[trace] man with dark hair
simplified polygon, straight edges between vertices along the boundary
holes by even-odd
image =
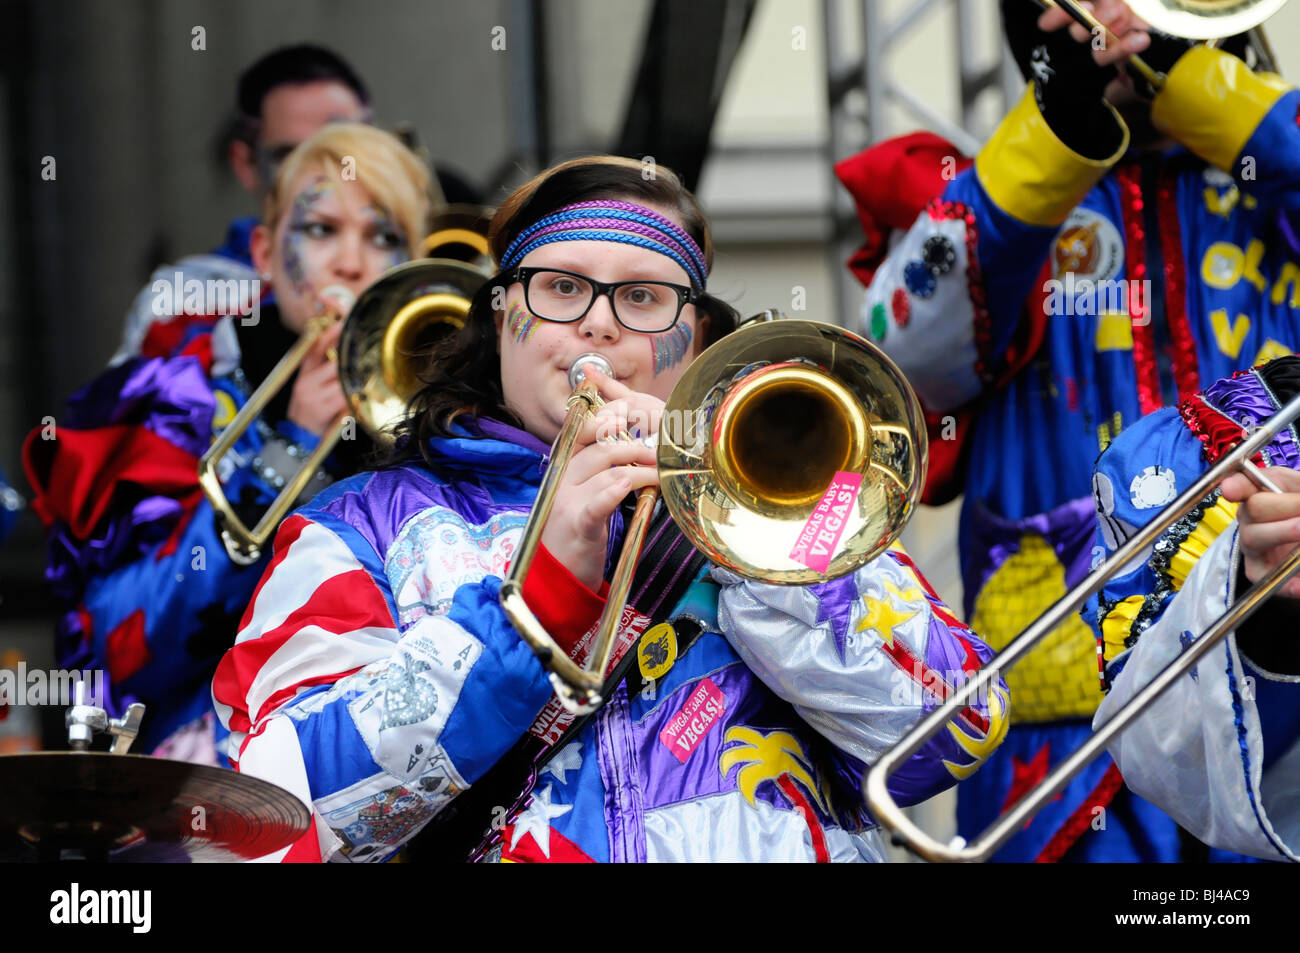
[[[329,122],[369,122],[371,111],[369,91],[351,67],[333,52],[313,45],[298,45],[276,49],[260,58],[240,75],[237,88],[238,127],[225,152],[230,168],[243,187],[259,200],[273,180],[280,162],[300,143]],[[122,343],[111,361],[116,364],[138,353],[147,335],[175,333],[171,318],[186,311],[185,296],[192,282],[199,281],[203,288],[258,288],[259,277],[251,262],[249,239],[260,217],[246,216],[231,220],[224,242],[210,253],[189,256],[155,270],[148,285],[137,295],[127,315]],[[212,303],[205,298],[198,310],[210,314]],[[240,306],[252,310],[252,304],[237,292]]]
[[[345,61],[327,49],[308,44],[280,48],[259,59],[240,76],[236,96],[238,118],[236,134],[228,144],[227,161],[244,189],[259,196],[268,188],[280,162],[300,143],[326,123],[334,121],[369,121],[371,110],[370,94],[362,81]]]

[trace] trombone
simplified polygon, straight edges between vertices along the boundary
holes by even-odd
[[[1207,45],[1214,46],[1221,39],[1248,31],[1255,54],[1273,70],[1274,59],[1260,25],[1284,5],[1288,0],[1124,0],[1132,11],[1153,28],[1173,36],[1207,41]],[[1095,36],[1105,34],[1109,41],[1120,42],[1118,38],[1088,10],[1072,0],[1037,0],[1041,7],[1061,9]],[[1167,80],[1166,75],[1151,67],[1139,54],[1131,54],[1127,60],[1157,93]]]
[[[906,816],[887,790],[888,780],[907,760],[994,681],[1052,632],[1119,571],[1140,554],[1233,471],[1240,471],[1269,492],[1282,492],[1250,462],[1250,458],[1300,415],[1300,399],[1297,395],[1187,489],[1152,521],[1070,592],[1060,599],[970,680],[925,717],[872,766],[863,785],[867,804],[874,818],[893,833],[893,840],[929,861],[985,862],[1102,750],[1107,742],[1137,718],[1166,690],[1188,672],[1231,631],[1247,619],[1300,568],[1300,547],[1231,606],[1193,643],[1133,697],[1131,701],[973,841],[956,838],[946,846],[924,832]]]
[[[597,710],[637,558],[660,492],[671,517],[690,541],[714,562],[758,582],[804,585],[839,577],[869,562],[892,543],[916,508],[924,481],[928,450],[920,404],[899,369],[877,348],[851,332],[819,322],[786,319],[744,326],[701,353],[679,381],[666,403],[656,446],[660,487],[641,490],[610,585],[610,592],[585,667],[571,660],[540,624],[523,599],[523,584],[581,425],[601,403],[594,384],[582,377],[582,357],[571,366],[568,410],[513,563],[499,593],[504,612],[546,668],[561,704],[576,715]],[[838,515],[827,519],[825,502],[834,488]],[[812,546],[805,543],[813,525],[819,528]]]
[[[423,249],[442,257],[413,260],[390,269],[363,291],[348,311],[338,345],[339,378],[354,414],[378,443],[391,445],[393,428],[405,417],[407,403],[421,385],[420,360],[440,340],[464,326],[472,299],[491,274],[482,262],[488,255],[486,232],[487,210],[455,205],[434,219],[432,233],[424,240]],[[239,517],[223,491],[217,466],[294,374],[318,337],[342,316],[328,312],[313,319],[293,347],[285,354],[199,461],[199,484],[216,511],[226,552],[235,564],[250,565],[259,560],[270,537],[352,422],[346,417],[334,424],[251,530]]]

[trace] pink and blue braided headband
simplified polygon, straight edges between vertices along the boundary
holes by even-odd
[[[633,203],[608,200],[595,200],[568,205],[545,217],[520,233],[506,249],[501,262],[502,270],[512,268],[534,249],[559,241],[594,240],[615,241],[649,249],[669,257],[685,270],[696,287],[702,290],[708,273],[703,254],[694,240],[677,224],[647,208]]]

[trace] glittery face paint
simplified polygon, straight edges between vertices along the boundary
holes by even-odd
[[[370,205],[367,211],[371,217],[367,227],[370,240],[378,247],[386,251],[384,269],[390,268],[409,259],[406,234],[386,210],[376,205]]]
[[[323,176],[318,176],[299,192],[292,204],[287,225],[284,231],[281,248],[281,254],[285,270],[295,293],[305,295],[311,291],[303,261],[303,246],[318,230],[320,223],[312,221],[312,214],[325,195],[333,189],[333,185]]]
[[[522,305],[517,302],[510,304],[507,314],[507,327],[513,338],[520,344],[526,344],[541,323],[541,319],[537,318]]]
[[[689,352],[693,337],[693,330],[688,322],[680,320],[673,327],[664,332],[650,336],[654,362],[653,368],[654,374],[658,375],[677,366]]]
[[[356,296],[389,269],[410,257],[406,233],[391,213],[379,205],[363,186],[353,181],[338,181],[327,173],[308,172],[296,181],[276,241],[276,254],[270,264],[282,321],[292,330],[301,331],[311,316],[321,314],[327,305],[319,299],[320,290],[330,286],[346,287]]]

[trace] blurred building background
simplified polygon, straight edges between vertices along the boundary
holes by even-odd
[[[126,308],[156,265],[218,245],[228,219],[257,211],[226,168],[218,136],[233,114],[235,76],[258,56],[279,45],[309,41],[336,49],[370,86],[379,125],[409,124],[432,157],[482,190],[490,204],[543,165],[587,151],[625,151],[673,165],[683,162],[714,225],[718,259],[710,287],[747,314],[766,308],[842,324],[856,320],[859,290],[842,265],[857,238],[851,204],[832,178],[831,163],[885,137],[928,127],[973,148],[989,134],[1021,83],[1003,54],[996,0],[383,0],[129,0],[0,0],[0,468],[23,495],[31,497],[19,467],[22,437],[101,369],[116,348]],[[42,589],[40,525],[28,510],[0,552],[0,649],[15,647],[47,666],[53,607]],[[918,516],[903,540],[947,600],[960,607],[954,504]],[[1300,77],[1300,4],[1290,4],[1268,26],[1285,75]],[[54,160],[55,178],[41,178],[48,156]]]

